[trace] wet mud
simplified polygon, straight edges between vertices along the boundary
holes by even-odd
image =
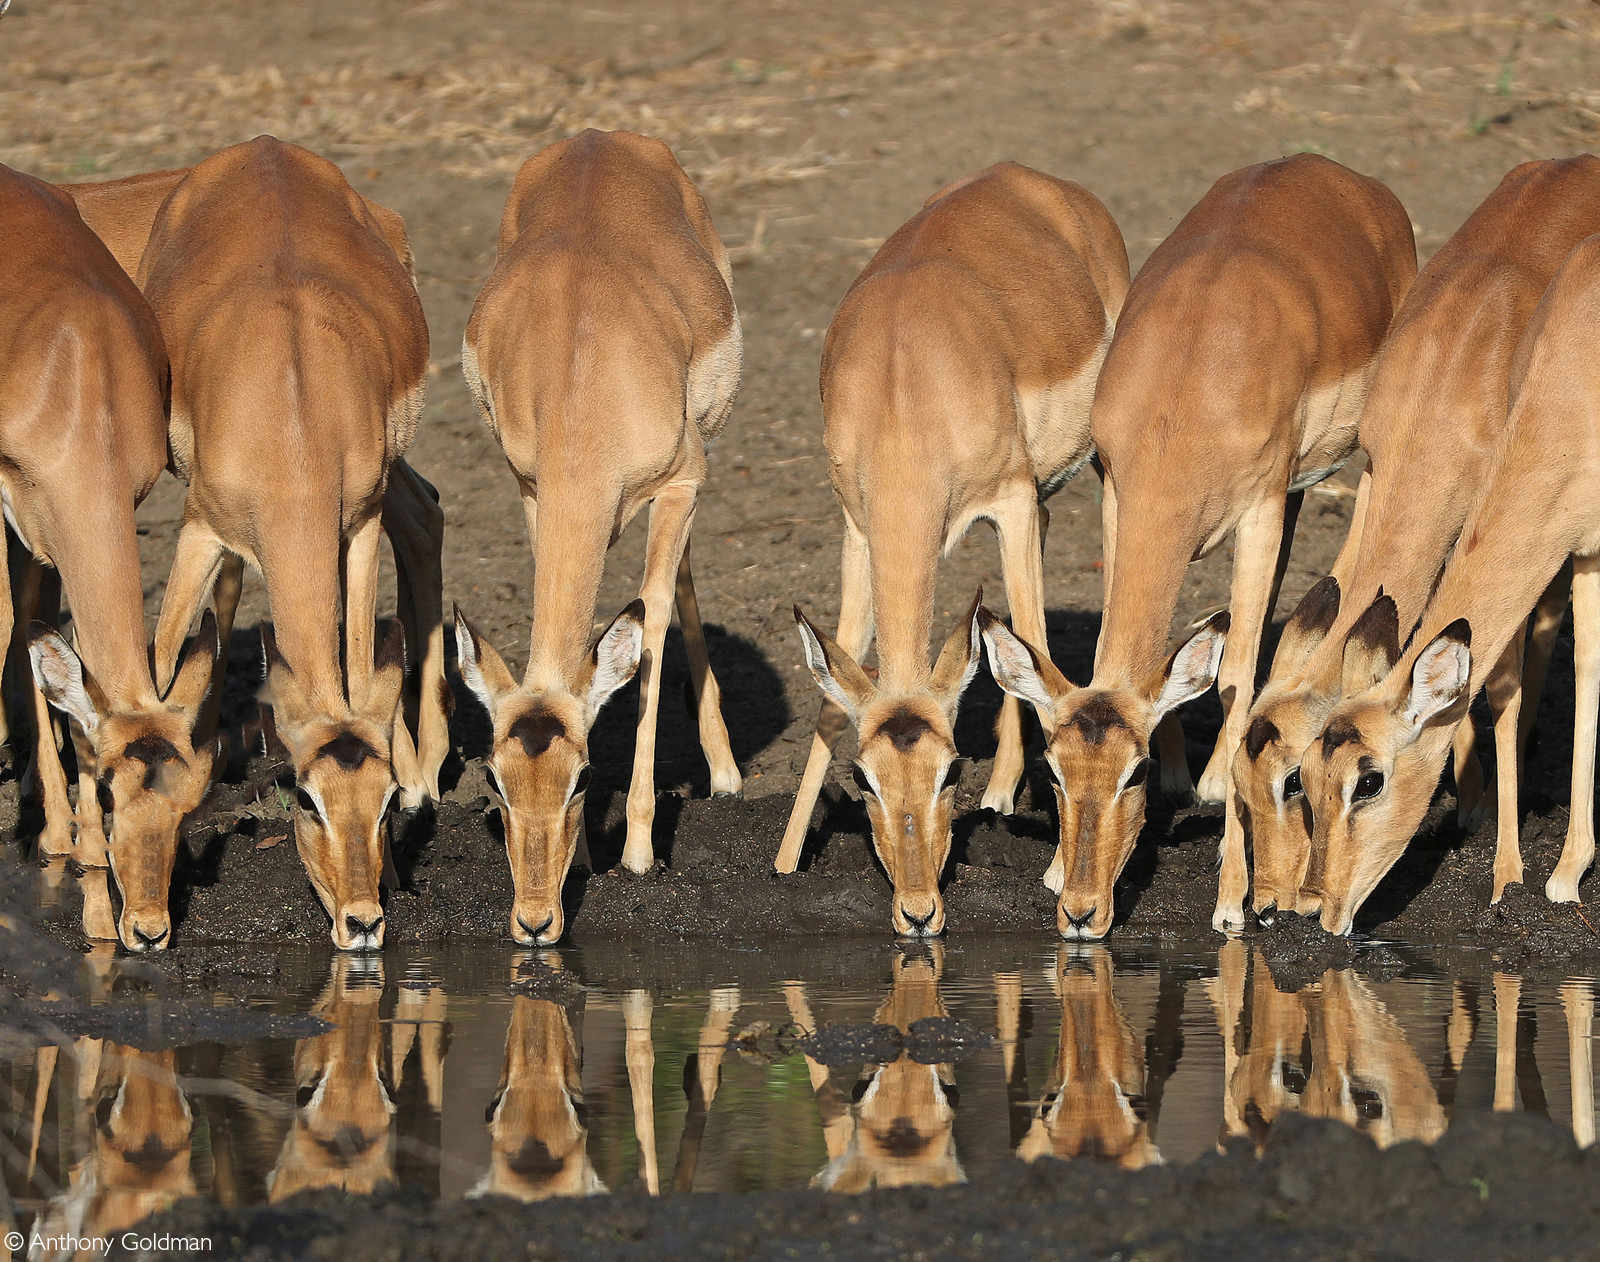
[[[1453,1127],[1430,1149],[1414,1141],[1380,1152],[1369,1140],[1336,1123],[1288,1116],[1275,1126],[1259,1160],[1247,1144],[1191,1164],[1128,1172],[1090,1162],[1021,1165],[966,1187],[868,1192],[857,1198],[804,1194],[707,1195],[659,1200],[624,1193],[598,1213],[592,1203],[551,1201],[532,1207],[499,1200],[427,1205],[404,1199],[353,1203],[338,1193],[311,1193],[296,1201],[293,1214],[275,1210],[238,1211],[192,1200],[147,1222],[150,1231],[209,1236],[235,1257],[260,1261],[315,1256],[365,1262],[518,1256],[535,1259],[861,1259],[1065,1259],[1410,1258],[1414,1259],[1593,1258],[1600,1233],[1600,1154],[1579,1152],[1568,1133],[1539,1118],[1494,1117]]]

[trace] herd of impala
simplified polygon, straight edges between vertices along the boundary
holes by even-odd
[[[1594,857],[1593,786],[1600,646],[1600,158],[1531,161],[1512,170],[1419,274],[1409,216],[1385,186],[1323,157],[1299,154],[1223,176],[1131,278],[1120,229],[1081,186],[1005,162],[944,187],[886,242],[844,295],[823,346],[821,388],[830,476],[845,517],[839,625],[833,638],[795,609],[805,659],[825,699],[776,868],[793,873],[839,736],[857,730],[856,771],[902,936],[937,936],[960,767],[952,732],[957,709],[984,656],[1006,695],[984,807],[1009,814],[1024,770],[1024,702],[1042,723],[1061,832],[1047,872],[1063,938],[1101,939],[1113,924],[1115,885],[1142,830],[1153,767],[1165,792],[1194,793],[1175,710],[1216,683],[1226,718],[1197,790],[1225,808],[1215,929],[1294,910],[1341,934],[1421,823],[1449,754],[1464,822],[1497,814],[1493,898],[1520,879],[1518,765],[1570,590],[1574,612],[1577,695],[1569,835],[1546,894],[1570,903]],[[142,952],[171,941],[168,890],[183,818],[197,810],[221,767],[220,683],[246,562],[264,576],[273,622],[263,630],[271,725],[293,762],[296,845],[342,950],[383,944],[386,811],[436,798],[449,743],[438,494],[405,461],[421,411],[430,347],[404,223],[309,151],[263,136],[188,167],[98,184],[53,186],[0,166],[0,441],[0,498],[22,560],[0,575],[0,626],[15,677],[32,679],[33,786],[45,810],[40,850],[112,872],[122,909],[86,912],[85,932]],[[536,567],[530,654],[521,681],[457,608],[459,674],[493,720],[489,768],[515,880],[510,935],[524,946],[555,943],[590,776],[587,736],[604,702],[638,673],[641,688],[623,867],[651,868],[660,653],[675,604],[713,793],[741,789],[696,603],[688,540],[710,443],[727,422],[741,374],[741,335],[728,256],[696,188],[661,142],[591,130],[539,151],[518,172],[500,226],[498,259],[467,324],[461,366],[521,491]],[[1090,683],[1070,684],[1045,650],[1046,498],[1090,461],[1103,483],[1105,608]],[[1303,495],[1361,448],[1367,455],[1347,544],[1290,618],[1258,695],[1258,665]],[[930,666],[937,560],[981,517],[997,527],[1011,626],[975,599]],[[166,466],[189,487],[153,647],[146,644],[134,510]],[[1187,565],[1236,539],[1230,607],[1167,647]],[[602,570],[611,542],[650,505],[641,593],[591,642]],[[380,643],[376,615],[380,534],[396,556],[400,614]],[[1486,787],[1467,709],[1481,687],[1494,717],[1496,780]],[[77,753],[78,796],[71,800],[48,707],[63,713]],[[73,613],[71,642],[56,629],[61,594]]]

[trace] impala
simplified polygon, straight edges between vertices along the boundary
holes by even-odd
[[[487,710],[494,730],[489,767],[502,814],[515,890],[510,935],[524,945],[552,943],[563,933],[562,887],[575,851],[589,779],[588,733],[605,701],[639,670],[641,687],[623,867],[641,873],[653,866],[654,763],[662,649],[675,595],[687,650],[701,742],[710,766],[712,793],[738,793],[742,783],[721,715],[719,689],[709,666],[690,567],[689,535],[710,444],[730,416],[743,353],[728,256],[699,194],[665,144],[629,133],[590,130],[544,149],[521,166],[502,217],[497,263],[474,306],[463,344],[463,369],[486,424],[502,448],[521,492],[535,562],[533,622],[527,668],[518,684],[499,655],[457,609],[458,661],[465,681]],[[651,506],[641,598],[624,609],[591,648],[590,636],[605,557],[612,542],[646,504]]]
[[[399,623],[375,657],[379,541],[387,487],[410,480],[391,471],[414,437],[427,368],[428,332],[408,266],[369,207],[331,163],[295,146],[260,136],[191,167],[160,205],[141,258],[139,279],[160,323],[172,359],[173,401],[169,435],[172,466],[189,484],[182,526],[156,632],[155,662],[158,685],[171,677],[176,646],[203,602],[214,593],[224,644],[232,627],[243,563],[264,575],[274,624],[264,639],[276,729],[291,753],[296,785],[295,841],[340,949],[376,949],[385,937],[379,883],[386,851],[381,824],[397,785],[395,767],[411,743],[395,720],[405,667]]]
[[[148,304],[67,199],[50,186],[0,166],[0,217],[9,226],[0,255],[0,489],[6,522],[31,555],[20,603],[27,619],[38,596],[40,565],[55,567],[72,612],[76,649],[48,626],[30,628],[37,774],[45,806],[44,854],[71,853],[88,868],[111,866],[122,898],[122,914],[113,922],[108,900],[86,904],[85,932],[92,937],[119,937],[131,951],[162,948],[171,940],[168,889],[183,818],[198,807],[209,785],[216,751],[212,728],[201,713],[218,649],[214,622],[207,622],[179,669],[169,670],[158,689],[148,663],[134,511],[166,463],[167,358],[160,330]],[[77,840],[72,839],[73,813],[44,698],[71,718],[79,756]],[[0,576],[0,641],[9,642],[15,618],[9,576]]]

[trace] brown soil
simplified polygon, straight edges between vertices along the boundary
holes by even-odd
[[[372,0],[139,4],[123,0],[76,8],[16,0],[0,26],[9,74],[0,83],[0,160],[51,178],[92,178],[187,162],[264,129],[321,150],[410,223],[433,340],[434,373],[412,463],[439,487],[447,516],[446,587],[516,666],[527,634],[531,560],[512,480],[469,403],[456,352],[469,305],[490,267],[500,204],[522,156],[585,125],[624,126],[664,136],[703,187],[732,254],[747,351],[739,405],[715,453],[696,525],[695,568],[747,800],[712,802],[692,726],[679,706],[664,706],[657,767],[661,869],[643,879],[613,872],[632,745],[632,694],[615,699],[595,731],[589,831],[595,875],[572,883],[576,938],[887,931],[887,883],[871,856],[860,806],[830,789],[804,873],[783,882],[768,876],[819,700],[802,663],[788,610],[799,599],[826,624],[836,615],[838,521],[822,452],[816,364],[831,309],[878,243],[948,179],[1007,157],[1080,181],[1105,200],[1123,229],[1135,267],[1217,175],[1246,163],[1311,148],[1386,180],[1410,210],[1425,259],[1515,162],[1590,148],[1600,119],[1600,12],[1592,4],[1435,0],[1366,9],[1309,0],[1114,0],[863,6],[832,0],[673,0],[599,7],[435,0],[401,7]],[[1281,1165],[1228,1162],[1122,1180],[1110,1171],[1019,1172],[1004,1189],[878,1198],[870,1232],[850,1221],[851,1205],[774,1196],[754,1207],[651,1208],[507,1210],[481,1205],[401,1213],[392,1230],[450,1257],[500,1251],[498,1231],[549,1231],[548,1257],[609,1243],[591,1256],[664,1256],[663,1231],[704,1242],[732,1217],[809,1255],[910,1256],[918,1247],[955,1253],[955,1223],[974,1253],[1105,1251],[1127,1239],[1176,1257],[1183,1232],[1208,1241],[1201,1253],[1282,1248],[1317,1257],[1385,1247],[1396,1256],[1499,1254],[1514,1238],[1540,1254],[1592,1251],[1593,1221],[1568,1217],[1553,1237],[1528,1236],[1537,1204],[1588,1215],[1595,1172],[1545,1135],[1495,1125],[1422,1153],[1331,1147],[1325,1197],[1287,1191]],[[198,943],[321,937],[326,927],[290,844],[258,845],[289,830],[256,759],[235,762],[222,814],[197,823],[176,887],[180,949],[161,965],[212,986]],[[1487,909],[1492,832],[1460,837],[1445,792],[1408,858],[1374,898],[1361,928],[1414,941],[1475,942],[1509,957],[1591,954],[1600,942],[1580,913],[1521,890]],[[400,938],[499,935],[511,899],[502,843],[482,803],[483,716],[461,696],[445,804],[398,829],[404,890],[392,896],[390,930]],[[1051,898],[1039,883],[1055,826],[1037,784],[1003,825],[965,805],[948,885],[950,933],[1051,930]],[[1193,935],[1209,923],[1217,814],[1158,805],[1119,894],[1119,934]],[[1045,566],[1052,654],[1073,679],[1087,677],[1100,604],[1098,488],[1086,475],[1056,495]],[[1529,892],[1543,887],[1563,834],[1571,724],[1571,643],[1558,646],[1524,803]],[[377,1239],[358,1211],[319,1200],[303,1216],[260,1227],[191,1205],[179,1218],[239,1222],[264,1257],[298,1254],[314,1234],[346,1231],[338,1256],[403,1256],[400,1234]],[[1307,496],[1278,616],[1327,568],[1348,526],[1352,470]],[[979,529],[946,562],[938,603],[947,627],[979,584],[1003,611],[995,547]],[[166,478],[140,512],[152,628],[181,515],[181,486]],[[262,586],[247,579],[227,708],[240,721],[258,682]],[[983,675],[964,705],[957,736],[981,786],[999,693]],[[601,592],[602,619],[632,599],[642,567],[643,531],[636,525],[615,545]],[[1227,548],[1190,570],[1179,625],[1227,601]],[[1312,926],[1282,925],[1271,936],[1279,956],[1309,962],[1384,948],[1330,942]],[[1186,715],[1197,772],[1220,717],[1210,697]],[[0,825],[27,834],[10,779],[0,786]],[[664,664],[669,698],[687,673],[675,636]],[[1409,1201],[1373,1218],[1372,1188]],[[1563,1172],[1502,1185],[1500,1169]],[[1471,1190],[1481,1163],[1495,1194]]]

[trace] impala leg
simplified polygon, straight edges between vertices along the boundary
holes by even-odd
[[[1569,827],[1562,855],[1546,886],[1547,897],[1554,902],[1579,902],[1579,883],[1595,857],[1594,800],[1597,712],[1600,707],[1600,555],[1573,558],[1572,600],[1574,624],[1575,704]]]
[[[1002,567],[1014,631],[1025,641],[1048,656],[1044,603],[1042,510],[1031,482],[995,515],[1001,549]],[[1007,693],[996,723],[997,751],[981,806],[1005,816],[1013,813],[1016,789],[1023,773],[1025,760],[1020,701]],[[1039,713],[1040,722],[1049,731],[1052,721],[1047,712]]]
[[[397,570],[404,574],[403,613],[410,653],[420,658],[416,751],[422,788],[434,800],[439,798],[438,776],[449,749],[448,723],[451,699],[445,677],[445,649],[442,609],[443,594],[442,565],[444,514],[427,484],[403,459],[393,464],[384,502],[383,521],[396,555]]]
[[[742,779],[735,759],[722,713],[720,688],[711,669],[691,571],[690,542],[686,536],[676,578],[676,604],[689,662],[691,694],[702,746],[711,774],[712,796],[739,794],[742,790]]]
[[[1572,1097],[1572,1123],[1576,1142],[1581,1149],[1595,1143],[1595,1117],[1592,1031],[1595,1003],[1591,980],[1577,979],[1563,983],[1560,992],[1568,1030],[1570,1078]]]
[[[29,666],[28,689],[32,702],[35,740],[33,769],[45,817],[45,826],[37,841],[38,852],[44,856],[66,856],[74,853],[72,822],[73,816],[65,773],[60,757],[60,744],[48,704]],[[22,584],[21,613],[28,627],[40,613],[47,615],[41,620],[54,629],[59,623],[58,610],[40,608],[46,603],[41,598],[46,576],[43,563],[29,556]]]
[[[1228,1138],[1249,1133],[1243,1116],[1234,1082],[1244,1048],[1240,1030],[1245,1008],[1249,957],[1244,943],[1236,939],[1224,944],[1219,953],[1217,975],[1203,983],[1212,1002],[1223,1047],[1223,1124],[1218,1146],[1220,1152]]]
[[[1232,757],[1243,736],[1245,721],[1253,701],[1261,640],[1273,610],[1286,565],[1303,492],[1294,492],[1282,500],[1263,500],[1243,515],[1236,530],[1236,554],[1230,604],[1232,626],[1217,684],[1226,719],[1199,785],[1199,797],[1206,802],[1224,802],[1229,795]]]
[[[1371,470],[1369,465],[1360,475],[1355,497],[1351,520],[1346,539],[1330,570],[1330,574],[1339,582],[1341,590],[1347,590],[1360,552],[1370,494]]]
[[[658,495],[651,506],[645,572],[640,594],[645,604],[644,643],[640,666],[640,698],[633,774],[627,801],[627,834],[622,857],[623,867],[635,873],[647,872],[654,862],[652,830],[655,813],[654,766],[662,652],[673,603],[673,588],[693,518],[698,485],[671,485]]]
[[[1464,716],[1456,728],[1452,740],[1452,762],[1457,794],[1457,823],[1465,832],[1475,832],[1495,804],[1493,792],[1486,792],[1486,781],[1477,749],[1477,734],[1471,714]]]
[[[1225,816],[1218,893],[1212,924],[1217,931],[1244,929],[1243,907],[1249,884],[1243,827],[1231,794],[1228,756],[1239,745],[1253,696],[1261,634],[1270,611],[1285,518],[1283,501],[1268,500],[1249,510],[1239,523],[1231,607],[1231,632],[1227,643],[1217,685],[1226,712],[1218,744],[1199,790],[1203,799],[1225,801]]]
[[[796,871],[813,810],[832,759],[833,750],[848,724],[848,717],[837,705],[823,701],[812,746],[775,864],[776,870],[783,875]],[[840,618],[835,639],[859,663],[872,637],[872,602],[869,551],[866,539],[847,518],[842,552]]]
[[[1493,1099],[1493,1110],[1499,1112],[1514,1111],[1516,1095],[1516,1046],[1517,1024],[1522,982],[1520,977],[1496,972],[1493,978],[1496,1015],[1496,1062]]]
[[[382,523],[380,514],[375,514],[355,527],[346,543],[344,551],[345,585],[345,635],[347,695],[353,707],[364,702],[374,671],[375,661],[376,615]]]
[[[672,1190],[676,1192],[692,1191],[709,1111],[721,1082],[721,1067],[729,1040],[729,1027],[740,1006],[740,993],[737,987],[721,987],[712,990],[706,1018],[700,1032],[696,1051],[693,1058],[694,1080],[685,1082],[688,1106],[672,1181]]]
[[[96,753],[92,739],[76,723],[63,717],[69,736],[73,743],[77,761],[78,795],[74,812],[76,841],[74,858],[86,868],[108,867],[108,843],[104,830],[103,815],[99,805],[96,783],[98,772]]]
[[[1543,692],[1549,663],[1557,636],[1569,602],[1573,581],[1573,563],[1570,558],[1546,589],[1535,608],[1530,624],[1523,671],[1523,703],[1519,726],[1518,758],[1525,759],[1529,739]]]
[[[158,693],[164,696],[171,685],[182,644],[201,606],[213,588],[224,559],[225,548],[220,539],[196,522],[187,522],[181,530],[160,611],[154,643],[155,681]]]
[[[648,990],[636,989],[625,994],[622,1004],[625,1023],[625,1058],[632,1099],[636,1137],[640,1152],[640,1176],[648,1193],[653,1196],[660,1194],[653,1100],[653,1077],[655,1060],[651,1027],[653,1002]]]
[[[1497,837],[1492,902],[1499,902],[1508,884],[1521,883],[1523,876],[1519,831],[1519,802],[1517,744],[1520,711],[1523,645],[1521,634],[1512,638],[1486,680],[1486,691],[1494,722],[1497,786],[1494,795],[1497,812]]]

